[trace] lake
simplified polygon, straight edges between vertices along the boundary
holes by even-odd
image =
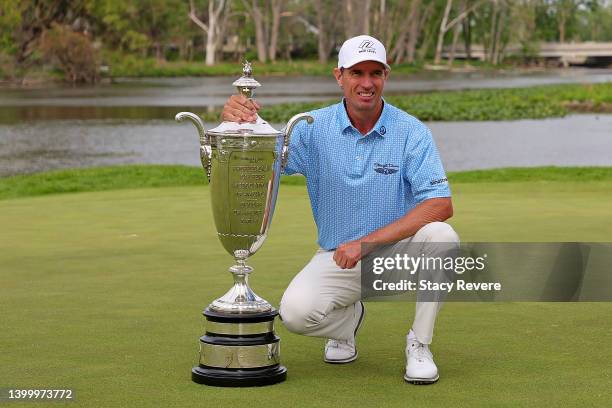
[[[176,124],[172,119],[178,111],[186,109],[198,112],[221,105],[234,90],[231,84],[233,77],[211,78],[123,79],[112,84],[78,88],[57,86],[31,89],[2,89],[0,93],[0,177],[63,168],[142,163],[199,165],[198,140],[195,129],[189,124]],[[490,122],[429,122],[447,171],[514,166],[539,166],[543,165],[572,166],[612,165],[612,115],[581,114],[560,118]],[[452,74],[436,72],[392,79],[386,88],[389,94],[413,91],[497,87],[509,87],[578,82],[612,82],[612,70],[571,69],[550,71],[526,75],[479,73]],[[257,99],[263,104],[280,102],[335,99],[341,96],[332,78],[310,77],[263,77],[258,79],[263,85]],[[209,128],[217,124],[207,124]]]

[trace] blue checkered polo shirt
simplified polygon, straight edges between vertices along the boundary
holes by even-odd
[[[416,118],[385,102],[381,116],[372,130],[365,137],[350,123],[344,104],[340,103],[311,112],[315,122],[309,126],[303,120],[295,127],[291,136],[288,165],[285,170],[286,174],[300,173],[305,176],[313,214],[318,230],[318,244],[326,250],[335,249],[339,244],[359,238],[402,217],[419,203],[427,199],[451,196],[446,176],[430,130]]]

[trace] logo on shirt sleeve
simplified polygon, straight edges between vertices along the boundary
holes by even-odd
[[[381,174],[388,175],[398,172],[399,168],[397,165],[391,164],[389,163],[385,164],[375,163],[374,166],[374,171]]]

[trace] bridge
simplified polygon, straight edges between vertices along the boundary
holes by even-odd
[[[587,63],[592,63],[603,62],[612,63],[612,42],[550,43],[543,42],[536,45],[534,52],[528,55],[540,59],[557,60],[564,65],[574,64],[579,65]],[[507,57],[510,56],[524,56],[525,52],[520,45],[509,45],[504,48],[503,54]],[[479,44],[475,44],[471,46],[471,58],[484,61],[486,57],[484,46]],[[467,54],[463,44],[457,44],[454,59],[467,59]],[[450,46],[446,46],[443,50],[442,57],[448,59],[450,52]]]

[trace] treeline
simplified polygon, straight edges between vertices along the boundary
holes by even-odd
[[[203,61],[207,65],[247,58],[262,62],[297,59],[316,59],[323,64],[333,57],[339,45],[350,36],[367,33],[384,41],[393,64],[416,63],[430,59],[440,64],[444,48],[450,61],[459,47],[469,55],[472,44],[483,45],[487,61],[495,65],[503,61],[508,44],[519,45],[524,59],[536,55],[538,42],[612,41],[612,2],[605,0],[262,0],[0,0],[0,76],[17,75],[41,64],[52,64],[72,82],[91,82],[97,79],[100,65],[129,55],[168,61]]]

